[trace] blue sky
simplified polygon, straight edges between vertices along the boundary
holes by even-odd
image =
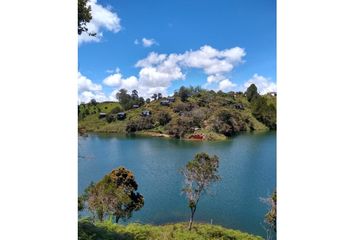
[[[176,0],[172,1],[160,0],[91,0],[93,20],[87,27],[92,31],[98,33],[96,38],[85,35],[79,36],[79,71],[78,75],[79,83],[79,100],[85,102],[93,98],[99,101],[113,100],[116,91],[121,88],[125,88],[129,90],[137,89],[142,96],[148,97],[155,92],[161,92],[165,95],[170,94],[183,85],[201,86],[208,89],[228,91],[244,90],[249,84],[254,83],[258,86],[260,92],[276,91],[276,0]]]

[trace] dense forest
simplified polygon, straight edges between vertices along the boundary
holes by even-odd
[[[149,98],[145,99],[139,96],[138,91],[134,90],[129,94],[126,89],[122,89],[116,94],[117,102],[106,102],[98,103],[93,99],[88,103],[78,105],[79,133],[93,132],[97,132],[127,134],[131,133],[189,139],[212,140],[221,140],[243,131],[252,131],[271,130],[276,129],[276,93],[270,93],[262,95],[258,93],[256,85],[251,84],[245,92],[230,92],[226,93],[221,91],[206,90],[199,87],[182,87],[171,96],[167,97],[159,93],[155,94]]]

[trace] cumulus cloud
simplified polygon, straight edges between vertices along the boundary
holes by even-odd
[[[121,31],[120,19],[117,14],[113,12],[110,8],[106,7],[106,8],[101,5],[97,3],[97,0],[90,0],[87,4],[91,6],[91,10],[92,20],[87,24],[88,32],[83,32],[78,38],[80,44],[84,42],[98,42],[102,39],[103,35],[103,29],[110,31],[115,33]],[[91,36],[87,33],[96,33],[96,36]]]
[[[182,80],[186,78],[186,70],[191,69],[201,69],[207,76],[206,86],[215,90],[220,90],[227,91],[234,90],[237,85],[224,75],[232,71],[235,67],[244,62],[243,58],[246,54],[243,48],[236,47],[222,50],[218,50],[206,45],[195,51],[190,50],[180,54],[175,53],[167,54],[160,54],[152,52],[145,58],[138,61],[135,65],[139,70],[138,75],[125,78],[118,68],[103,80],[103,85],[116,89],[106,98],[110,100],[115,100],[115,94],[118,89],[125,88],[130,92],[133,90],[138,90],[140,96],[146,98],[155,93],[161,93],[167,96],[168,89],[172,84],[173,81]],[[88,90],[96,94],[101,93],[102,85],[97,85],[97,91]],[[86,92],[86,96],[90,96]]]
[[[102,87],[100,84],[96,84],[92,82],[93,81],[89,79],[85,76],[78,72],[78,100],[80,104],[82,102],[86,103],[93,99],[100,102],[108,100],[107,99],[107,98],[103,92],[102,91]]]
[[[233,83],[228,79],[225,79],[219,82],[218,90],[224,91],[225,92],[233,90],[236,88],[237,84]]]
[[[222,50],[221,51],[211,47],[211,46],[206,45],[195,51],[190,50],[180,54],[173,53],[169,54],[159,54],[154,52],[150,53],[147,57],[138,61],[135,66],[141,68],[139,72],[139,85],[147,89],[159,87],[164,91],[171,85],[172,81],[185,79],[186,75],[183,71],[191,68],[202,69],[204,73],[208,75],[207,80],[207,84],[218,84],[218,88],[229,89],[233,88],[237,86],[222,74],[230,72],[238,65],[244,62],[243,58],[246,54],[244,49],[238,47]]]
[[[121,73],[119,68],[117,68],[115,73],[110,75],[103,80],[103,84],[110,87],[114,87],[117,89],[121,89],[123,88],[129,90],[127,91],[131,91],[138,88],[138,80],[135,76],[131,76],[127,78],[123,78],[123,76]]]
[[[245,82],[243,87],[244,87],[243,91],[245,91],[252,83],[256,85],[259,93],[261,94],[265,94],[269,92],[276,92],[276,83],[272,82],[270,78],[267,78],[256,73],[250,79]]]

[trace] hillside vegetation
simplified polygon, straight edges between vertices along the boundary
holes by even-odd
[[[124,89],[117,93],[118,102],[106,102],[98,103],[93,100],[90,103],[78,105],[79,131],[84,132],[117,133],[122,134],[134,133],[139,134],[189,139],[216,140],[225,139],[238,133],[244,131],[259,131],[272,129],[276,129],[276,97],[269,94],[263,95],[259,95],[256,88],[249,88],[245,93],[239,92],[216,92],[192,87],[188,88],[182,87],[175,93],[172,101],[163,106],[161,102],[167,103],[168,98],[160,96],[161,94],[154,96],[154,100],[147,99],[146,101],[138,95],[136,91],[129,95]],[[117,119],[117,113],[125,111],[126,117],[123,119]],[[142,116],[142,112],[146,110],[152,114],[148,116]],[[106,113],[105,117],[99,118],[100,113]]]
[[[235,240],[261,240],[263,238],[236,230],[229,229],[216,225],[196,223],[191,231],[188,230],[188,223],[181,223],[162,225],[158,226],[152,225],[134,223],[126,225],[115,224],[110,221],[98,222],[93,222],[86,220],[80,220],[78,226],[79,240],[96,240],[100,239],[109,240],[118,240],[116,239],[125,240],[170,240],[174,239],[181,240],[203,240],[207,239],[212,240],[220,239]]]

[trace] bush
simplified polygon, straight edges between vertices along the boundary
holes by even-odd
[[[157,119],[157,120],[161,126],[163,126],[170,122],[171,118],[171,116],[168,112],[164,111],[162,111],[158,113],[156,117]]]
[[[106,120],[109,124],[110,123],[114,121],[116,120],[114,119],[116,119],[114,114],[107,114],[106,116]]]
[[[242,119],[241,115],[238,113],[234,111],[230,111],[225,109],[221,109],[216,115],[216,117],[214,120],[212,124],[214,131],[225,135],[226,136],[231,136],[238,132],[247,130],[247,125],[244,119]]]
[[[150,129],[154,127],[152,118],[150,117],[143,117],[136,120],[133,120],[129,121],[126,127],[126,131],[129,133],[130,133],[143,130]]]
[[[110,114],[116,114],[123,111],[122,107],[118,106],[114,108],[110,111]]]

